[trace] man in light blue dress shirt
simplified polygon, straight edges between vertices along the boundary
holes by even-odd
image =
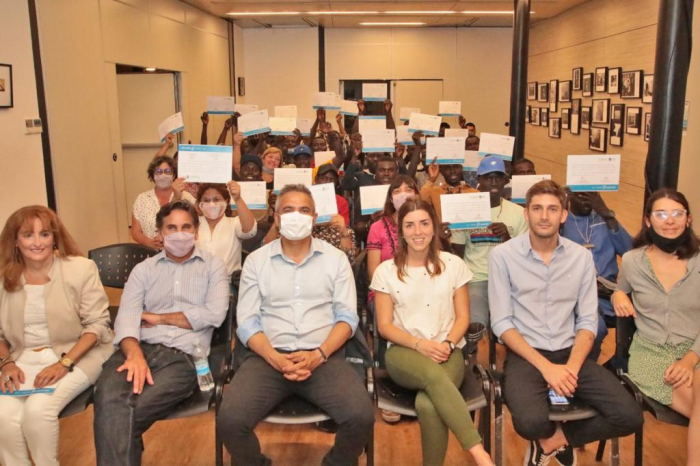
[[[223,440],[235,463],[248,466],[268,465],[271,461],[262,454],[253,428],[276,406],[290,395],[297,395],[315,404],[339,424],[334,445],[322,461],[325,466],[354,465],[371,437],[374,420],[373,406],[361,378],[345,360],[342,348],[355,332],[359,321],[356,308],[355,283],[350,265],[345,254],[330,244],[310,236],[316,218],[314,201],[308,189],[302,185],[289,185],[281,190],[275,206],[275,220],[282,236],[251,254],[243,266],[237,312],[237,335],[246,354],[225,394],[217,422]]]
[[[587,358],[597,333],[598,303],[595,268],[592,255],[583,247],[558,235],[560,226],[566,219],[566,192],[555,181],[545,180],[534,185],[527,193],[525,215],[530,232],[494,248],[489,257],[489,295],[492,330],[508,348],[504,369],[504,394],[517,433],[531,442],[526,457],[525,465],[546,464],[553,455],[562,466],[577,464],[573,447],[604,439],[626,436],[636,431],[644,421],[641,410],[634,400],[611,373]],[[549,421],[548,388],[560,395],[577,398],[598,411],[599,415],[589,419],[558,424]]]
[[[156,224],[164,242],[164,251],[138,264],[132,271],[125,286],[115,324],[115,343],[120,349],[106,362],[96,385],[94,427],[97,464],[106,466],[123,465],[136,466],[140,464],[143,447],[142,435],[154,422],[167,416],[177,404],[198,390],[197,376],[192,356],[196,344],[208,355],[213,330],[221,325],[226,316],[229,300],[229,283],[225,265],[221,259],[194,247],[199,219],[193,206],[188,201],[175,201],[162,207],[156,217]]]

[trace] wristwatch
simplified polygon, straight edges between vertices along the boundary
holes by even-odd
[[[60,361],[59,359],[59,364],[60,364],[66,368],[67,368],[69,372],[73,372],[73,367],[74,369],[75,364],[73,360],[66,356],[66,353],[62,353]]]
[[[444,343],[448,343],[450,350],[450,352],[452,352],[454,351],[456,346],[451,340],[447,339],[446,339],[442,342]]]
[[[608,215],[604,216],[602,216],[603,219],[607,221],[608,220],[615,219],[616,217],[614,210],[609,210],[609,211]]]

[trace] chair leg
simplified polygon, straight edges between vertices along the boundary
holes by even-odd
[[[366,452],[367,457],[367,461],[366,462],[367,466],[374,466],[374,428],[368,444]]]
[[[602,439],[604,440],[599,441],[599,443],[595,459],[596,462],[601,462],[604,455],[605,448],[606,444],[606,439]]]
[[[615,438],[611,439],[611,465],[614,466],[619,466],[620,462],[619,447],[619,438]]]
[[[635,433],[635,451],[634,466],[643,466],[643,427],[641,427],[638,432]]]
[[[488,403],[486,407],[482,408],[480,412],[480,424],[482,424],[482,433],[484,448],[487,452],[491,453],[491,414],[490,403]]]
[[[496,466],[503,466],[503,460],[504,456],[503,447],[503,414],[502,405],[500,400],[496,400],[495,407],[495,419],[494,423],[495,435],[495,462]]]

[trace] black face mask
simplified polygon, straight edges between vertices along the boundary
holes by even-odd
[[[656,233],[652,226],[648,230],[650,239],[654,245],[664,252],[671,254],[675,253],[679,247],[686,243],[688,240],[690,232],[687,226],[682,234],[675,238],[666,238]]]

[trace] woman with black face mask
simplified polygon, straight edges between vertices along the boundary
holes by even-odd
[[[635,248],[623,256],[618,288],[611,298],[617,316],[634,316],[637,328],[630,350],[629,376],[646,395],[691,419],[688,435],[688,465],[700,464],[700,370],[700,295],[700,275],[699,240],[692,230],[692,219],[688,203],[684,195],[672,189],[661,189],[649,197],[644,210],[644,224],[633,244]],[[627,297],[631,293],[632,301]]]

